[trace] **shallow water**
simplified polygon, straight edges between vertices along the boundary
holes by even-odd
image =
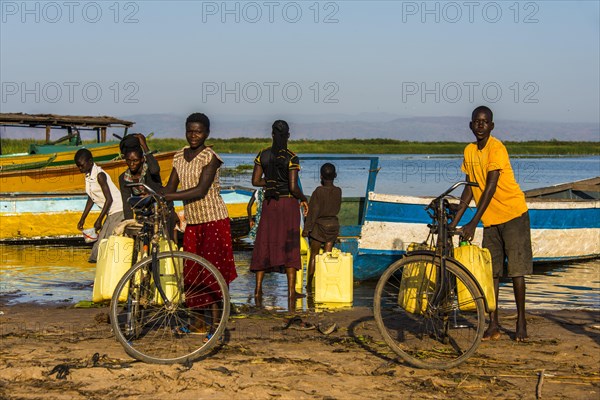
[[[62,302],[73,303],[83,300],[90,300],[96,266],[87,263],[89,248],[40,246],[0,246],[0,293],[11,302]],[[544,309],[563,308],[574,309],[583,308],[600,310],[600,260],[579,263],[536,266],[533,275],[527,279],[527,307]],[[460,169],[461,157],[454,155],[379,155],[379,170],[375,190],[384,193],[411,195],[437,195],[464,177]],[[576,180],[600,176],[600,156],[574,157],[520,157],[512,155],[512,165],[518,184],[525,190]],[[337,155],[320,154],[323,160],[301,160],[301,175],[304,192],[310,194],[319,183],[319,168],[326,161],[332,161],[336,165],[338,173],[336,184],[342,188],[345,196],[364,196],[370,161],[344,160],[333,160]],[[235,256],[239,277],[230,285],[232,301],[236,303],[252,303],[252,295],[254,288],[254,275],[248,271],[251,253],[247,251],[236,251]],[[287,308],[286,293],[286,279],[284,274],[270,274],[265,277],[263,305],[270,308],[283,309]],[[354,306],[370,306],[376,282],[364,282],[354,287]],[[232,168],[241,164],[251,164],[256,154],[222,154],[226,167]],[[510,280],[503,282],[500,297],[500,307],[515,308]],[[250,174],[243,174],[230,177],[223,177],[224,185],[238,185],[250,187]],[[307,301],[303,300],[296,306],[306,308]]]
[[[46,246],[10,246],[0,245],[0,293],[9,303],[26,302],[55,302],[76,303],[82,300],[91,300],[93,283],[96,265],[87,263],[89,248]],[[585,309],[600,310],[600,259],[577,263],[535,266],[533,275],[527,278],[527,307],[531,309]],[[239,277],[230,286],[232,302],[239,304],[253,304],[254,274],[249,271],[250,251],[237,251],[234,253]],[[263,305],[268,308],[285,310],[287,306],[286,296],[287,286],[285,275],[273,273],[265,276]],[[376,281],[369,281],[354,285],[354,306],[371,306]],[[500,307],[514,309],[514,301],[510,280],[506,280],[502,285],[500,292]],[[305,299],[298,301],[297,308],[303,309],[315,307]]]

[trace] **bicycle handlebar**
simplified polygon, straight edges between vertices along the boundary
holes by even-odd
[[[147,184],[143,183],[139,182],[141,183],[128,183],[124,186],[129,187],[133,187],[142,186],[147,192],[150,195],[159,201],[165,203],[166,201],[165,197],[161,194],[157,192],[149,186]]]
[[[428,225],[432,231],[437,230],[439,226],[446,226],[446,222],[441,222],[447,218],[446,212],[442,210],[446,203],[442,201],[447,198],[449,194],[457,188],[461,186],[474,186],[478,187],[479,185],[474,182],[461,181],[453,184],[452,186],[430,202],[426,209],[428,213],[434,222],[433,225]],[[458,232],[458,230],[454,229],[448,234],[452,235]],[[450,209],[449,213],[453,214],[457,210]]]
[[[451,186],[451,187],[435,199],[445,198],[446,196],[460,186],[470,186],[479,187],[479,186],[476,182],[460,181],[455,183]]]
[[[124,186],[129,187],[135,187],[142,186],[148,193],[149,194],[155,196],[153,195],[161,196],[156,191],[146,184],[141,182],[137,183],[128,183]]]

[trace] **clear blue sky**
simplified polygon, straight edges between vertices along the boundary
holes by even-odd
[[[600,10],[598,1],[473,2],[350,1],[322,2],[311,1],[203,2],[186,1],[86,2],[37,2],[1,1],[0,52],[1,112],[121,115],[156,113],[186,114],[195,111],[230,115],[327,114],[389,113],[401,116],[432,116],[467,115],[475,105],[487,104],[508,119],[599,123],[600,95]]]

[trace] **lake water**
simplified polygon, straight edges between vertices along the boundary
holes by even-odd
[[[8,295],[9,302],[58,302],[73,303],[91,298],[95,266],[87,263],[89,248],[42,246],[0,246],[0,295]],[[533,275],[527,278],[527,305],[533,309],[587,309],[600,310],[600,260],[576,263],[535,266]],[[459,180],[464,179],[460,169],[461,158],[455,156],[381,155],[375,191],[386,193],[412,195],[437,195]],[[513,155],[512,163],[516,178],[523,190],[600,176],[600,157],[517,158]],[[346,196],[364,196],[369,161],[344,161],[334,160],[338,173],[338,182]],[[251,303],[254,286],[254,275],[248,271],[251,253],[247,251],[235,251],[239,277],[231,285],[231,294],[233,303]],[[264,306],[283,310],[286,306],[286,282],[284,274],[270,274],[264,279]],[[302,162],[301,179],[305,193],[311,193],[319,183],[319,167],[326,160],[310,161]],[[354,287],[354,306],[371,306],[375,282],[364,282]],[[251,164],[254,156],[250,154],[224,154],[223,158],[227,167],[234,167],[240,164]],[[500,294],[500,306],[504,308],[515,308],[510,281],[503,282]],[[224,183],[241,185],[250,187],[250,174],[224,178]],[[303,300],[297,306],[305,308],[312,305]]]
[[[440,194],[454,183],[465,178],[460,169],[462,156],[448,155],[372,155],[379,157],[379,168],[375,191],[382,193],[423,196],[434,196]],[[600,176],[600,156],[574,157],[520,157],[511,155],[511,161],[515,176],[522,190],[526,190]],[[318,155],[308,154],[304,156],[321,156],[324,160],[313,160],[301,161],[301,182],[305,193],[310,194],[320,183],[320,166],[330,160],[336,167],[338,176],[336,184],[342,187],[345,196],[364,196],[370,162],[363,160],[334,160],[341,155]],[[254,155],[248,154],[223,154],[225,167],[231,168],[243,164],[252,164]],[[248,174],[224,179],[225,184],[236,184],[251,187],[251,175]]]

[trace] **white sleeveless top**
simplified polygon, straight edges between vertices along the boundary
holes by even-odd
[[[85,190],[88,195],[97,206],[102,209],[104,206],[106,200],[102,191],[102,189],[98,181],[98,173],[104,172],[95,162],[90,173],[85,175]],[[114,183],[113,183],[109,174],[105,173],[107,179],[107,183],[113,200],[110,210],[108,211],[108,215],[123,211],[123,206],[120,192]]]

